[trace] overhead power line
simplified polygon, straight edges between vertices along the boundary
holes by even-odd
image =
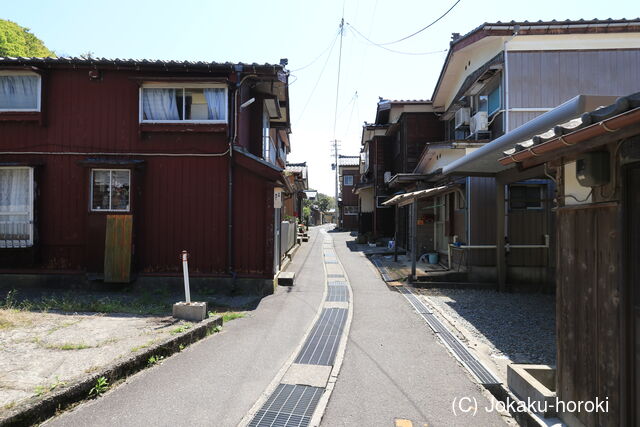
[[[453,10],[460,1],[461,0],[457,0],[447,11],[435,20],[426,26],[415,32],[409,35],[394,41],[378,44],[381,46],[393,44],[406,40],[424,31],[432,26],[438,22]]]
[[[297,121],[299,122],[304,114],[316,90],[324,72],[331,57],[332,52],[337,40],[337,36],[332,43],[326,59],[320,73],[312,90],[301,112],[298,117]]]
[[[448,51],[447,49],[425,52],[408,52],[395,50],[374,42],[365,36],[352,25],[347,22],[348,28],[352,30],[354,34],[358,36],[374,46],[375,46],[393,53],[408,55],[428,55],[440,53]]]
[[[330,44],[314,59],[311,62],[304,66],[290,71],[292,72],[296,72],[307,68],[314,64],[317,60],[321,58],[329,49],[331,49],[340,33],[340,29],[337,30]]]

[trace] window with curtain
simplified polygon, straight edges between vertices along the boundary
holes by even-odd
[[[130,210],[130,170],[124,169],[93,169],[91,176],[91,211],[119,211],[126,212]]]
[[[141,122],[191,122],[214,123],[227,123],[227,87],[207,85],[183,86],[178,87],[156,86],[143,86],[141,93]]]
[[[33,74],[8,74],[3,71],[0,75],[0,111],[40,111],[40,76]]]
[[[33,245],[33,168],[27,167],[0,167],[0,247],[9,248],[27,247]]]
[[[351,175],[344,175],[343,178],[343,184],[346,186],[352,186],[353,184],[353,176]]]

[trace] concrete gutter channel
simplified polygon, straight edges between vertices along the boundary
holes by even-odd
[[[322,229],[316,239],[324,235],[322,248],[325,283],[322,299],[314,318],[300,343],[258,400],[241,421],[238,426],[266,426],[270,425],[287,426],[319,426],[338,377],[345,353],[349,331],[353,314],[353,293],[344,269],[339,260],[333,246],[333,239]],[[333,356],[323,362],[303,361],[309,350],[315,344],[313,354],[317,354],[318,342],[316,335],[325,323],[330,327],[336,327],[335,321],[325,322],[327,311],[346,308],[347,312],[339,338],[333,342],[331,352]],[[284,399],[280,394],[285,387],[293,388],[298,387],[313,390],[314,398],[310,402],[296,395],[294,403],[288,398]],[[329,301],[329,282],[343,281],[346,292],[346,302]],[[305,409],[300,409],[298,403],[304,403]],[[323,348],[322,355],[327,356]],[[321,391],[320,398],[316,396]]]
[[[528,411],[524,411],[518,410],[520,401],[502,382],[490,383],[483,383],[483,381],[479,381],[477,376],[466,363],[464,363],[447,342],[441,334],[434,330],[444,345],[467,371],[474,380],[488,391],[499,401],[504,403],[510,414],[519,425],[526,427],[546,427],[547,425],[540,417]],[[403,294],[411,294],[415,298],[419,300],[432,315],[435,315],[436,311],[423,299],[413,293],[411,286],[403,285],[401,286],[389,286],[396,291]],[[386,282],[394,281],[387,269],[377,258],[370,257],[371,262],[375,265],[385,283]],[[404,295],[407,300],[418,314],[422,316],[421,310],[412,302],[410,296]],[[474,364],[479,365],[490,372],[481,361],[472,355],[475,359]],[[449,333],[455,337],[455,335],[444,323],[440,322],[442,328],[446,329]],[[470,349],[458,340],[458,342],[472,354]],[[515,404],[507,406],[508,401]],[[429,282],[423,282],[420,284],[429,284]],[[426,322],[432,329],[434,328]]]
[[[115,362],[88,377],[71,384],[55,390],[42,397],[33,397],[0,417],[0,426],[21,426],[37,424],[53,416],[58,412],[79,402],[89,399],[90,390],[95,386],[98,378],[105,377],[111,386],[118,381],[146,368],[150,357],[155,356],[167,357],[177,352],[181,351],[180,346],[185,346],[201,340],[212,333],[216,328],[224,325],[221,315],[204,320],[189,330],[176,336],[170,337],[162,342],[147,348],[143,351],[123,360]]]

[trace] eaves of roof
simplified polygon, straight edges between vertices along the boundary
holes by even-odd
[[[231,72],[238,71],[251,72],[276,73],[285,69],[282,65],[269,64],[220,62],[163,60],[107,58],[92,58],[88,59],[75,57],[0,57],[0,66],[24,66],[47,67],[100,67],[121,68],[148,69],[170,71],[189,71],[200,72],[223,71]]]
[[[557,157],[556,153],[580,143],[608,134],[618,135],[626,128],[632,126],[640,126],[640,92],[628,96],[619,98],[614,104],[588,112],[576,119],[555,126],[549,131],[533,137],[529,140],[516,144],[513,148],[505,151],[503,157],[498,160],[504,166],[510,166],[516,163],[523,165],[530,161],[536,159],[535,163],[538,164],[549,156]]]
[[[531,22],[527,21],[496,22],[492,23],[485,22],[467,33],[451,41],[450,46],[431,98],[435,100],[448,66],[454,53],[486,37],[493,36],[512,36],[517,29],[518,35],[570,34],[595,33],[640,32],[640,18],[626,19],[609,19],[603,20],[598,19],[584,20],[571,20],[559,21],[555,20]]]

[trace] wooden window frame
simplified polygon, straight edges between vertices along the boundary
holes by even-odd
[[[131,169],[113,168],[91,168],[90,173],[90,185],[89,206],[90,212],[97,213],[127,213],[131,212],[131,204],[132,182],[133,175]],[[128,205],[127,209],[96,209],[93,207],[94,173],[96,171],[108,171],[110,179],[109,186],[109,200],[111,204],[112,177],[111,172],[122,172],[126,171],[129,176],[129,184]]]

